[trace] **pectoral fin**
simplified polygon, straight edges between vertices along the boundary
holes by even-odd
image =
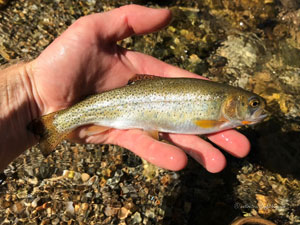
[[[226,122],[226,121],[209,120],[197,120],[196,119],[195,124],[198,126],[202,128],[211,128],[222,125],[222,124]]]
[[[247,125],[253,123],[250,121],[243,121],[241,122],[243,125]]]

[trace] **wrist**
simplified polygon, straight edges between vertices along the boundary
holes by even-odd
[[[4,169],[10,162],[29,147],[36,143],[34,135],[26,129],[27,124],[39,115],[33,94],[31,81],[28,72],[28,65],[25,63],[19,63],[0,71],[0,94],[1,98],[0,105],[0,137],[1,135],[0,144],[0,171]]]

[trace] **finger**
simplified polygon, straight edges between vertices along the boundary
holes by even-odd
[[[112,129],[105,132],[105,137],[102,135],[97,135],[89,137],[88,142],[98,143],[98,141],[102,143],[104,142],[106,143],[115,144],[128,149],[137,155],[153,164],[163,168],[176,171],[184,168],[187,162],[187,158],[185,153],[180,149],[176,147],[153,139],[145,132],[141,130],[136,129],[128,130],[120,130]]]
[[[101,39],[108,40],[114,42],[118,41],[135,34],[137,35],[142,34],[150,33],[158,30],[164,27],[170,22],[171,18],[171,12],[166,9],[153,9],[137,5],[128,5],[113,10],[108,12],[94,14],[86,17],[88,23],[94,24],[94,28],[98,35]]]
[[[173,66],[157,59],[153,57],[142,53],[131,51],[126,51],[124,54],[128,59],[131,63],[134,69],[137,73],[144,74],[149,74],[156,75],[164,77],[184,77],[195,78],[208,79],[203,77],[185,70],[175,66]]]
[[[202,165],[210,172],[214,173],[219,172],[224,168],[226,164],[226,160],[223,154],[217,149],[209,143],[205,141],[197,136],[193,135],[173,134],[168,134],[166,133],[162,136],[182,149],[193,158]]]
[[[223,131],[221,132],[208,135],[207,136],[211,141],[225,150],[232,155],[240,158],[244,157],[249,153],[250,149],[250,143],[248,139],[242,134],[234,130],[226,130],[228,131]]]

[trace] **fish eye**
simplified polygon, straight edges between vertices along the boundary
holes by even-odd
[[[249,105],[253,108],[255,108],[259,106],[260,105],[260,101],[257,99],[252,99],[249,101]]]

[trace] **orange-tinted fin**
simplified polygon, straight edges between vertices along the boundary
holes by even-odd
[[[39,148],[42,153],[45,157],[49,155],[54,149],[68,134],[69,133],[59,133],[56,129],[56,128],[53,124],[54,117],[58,113],[56,112],[53,113],[51,113],[33,121],[28,125],[28,129],[32,132],[37,136],[39,137]]]
[[[131,84],[137,81],[143,80],[154,79],[159,77],[154,75],[141,74],[137,74],[127,82],[129,83],[127,84]]]
[[[224,123],[225,121],[208,120],[207,120],[196,120],[195,123],[197,126],[204,128],[212,128],[220,125]]]
[[[80,143],[84,143],[82,139],[89,137],[87,136],[92,136],[104,132],[109,129],[112,129],[109,127],[107,127],[95,125],[88,125],[84,126],[81,126],[70,132],[70,133],[64,138],[72,142]]]
[[[159,132],[155,130],[150,130],[152,131],[146,131],[151,137],[157,140],[159,140]]]
[[[84,135],[87,136],[91,136],[102,133],[112,128],[103,126],[95,125],[91,125],[86,128],[84,128]]]
[[[244,125],[251,124],[253,122],[249,121],[242,121],[241,123]]]

